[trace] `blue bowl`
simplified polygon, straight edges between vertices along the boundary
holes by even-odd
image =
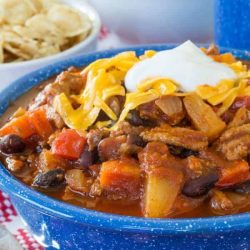
[[[219,217],[188,219],[149,219],[126,216],[122,216],[99,212],[81,208],[61,202],[39,193],[23,184],[14,177],[5,169],[3,165],[0,165],[0,189],[9,194],[14,205],[20,215],[25,222],[36,239],[47,249],[75,250],[100,249],[141,249],[221,249],[250,249],[250,213]],[[0,114],[4,113],[10,102],[26,92],[34,86],[65,69],[70,66],[84,66],[99,58],[110,57],[122,51],[129,50],[135,50],[139,56],[147,49],[161,50],[168,49],[173,47],[173,45],[151,45],[100,52],[88,54],[59,62],[27,75],[11,84],[8,88],[0,92]],[[239,51],[231,51],[238,57],[245,60],[250,60],[250,55],[245,52]]]

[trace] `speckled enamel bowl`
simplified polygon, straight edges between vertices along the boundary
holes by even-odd
[[[35,191],[24,185],[16,179],[0,164],[0,188],[10,195],[12,201],[17,210],[37,240],[47,249],[75,250],[100,249],[116,250],[129,249],[138,249],[142,250],[147,249],[211,249],[230,249],[234,250],[245,249],[250,249],[250,213],[229,216],[191,219],[149,219],[115,215],[111,214],[94,211],[73,206],[53,199]],[[112,56],[126,49],[119,49],[89,54],[72,58],[52,65],[27,75],[11,84],[8,88],[0,92],[0,113],[3,113],[11,102],[34,86],[72,65],[77,66],[84,66],[99,58],[108,57]],[[169,45],[156,45],[154,46],[145,46],[129,48],[136,51],[139,55],[148,49],[162,50],[173,47]],[[250,56],[247,52],[231,51],[237,56],[245,60],[250,60]]]

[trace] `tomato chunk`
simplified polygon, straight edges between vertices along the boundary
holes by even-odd
[[[67,159],[71,159],[74,160],[79,158],[83,150],[84,146],[86,142],[86,138],[83,137],[78,134],[75,130],[71,129],[66,129],[68,130],[63,130],[56,138],[53,142],[52,145],[52,153],[60,156]]]

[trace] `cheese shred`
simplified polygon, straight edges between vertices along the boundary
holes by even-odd
[[[151,51],[145,51],[144,55],[137,57],[134,51],[129,51],[121,53],[111,58],[100,59],[87,66],[80,74],[87,80],[85,86],[79,95],[75,95],[67,96],[63,93],[55,97],[54,102],[54,106],[56,110],[60,115],[68,127],[79,130],[86,130],[95,123],[95,127],[104,127],[115,123],[114,127],[120,122],[126,119],[129,112],[141,105],[155,100],[161,96],[166,95],[171,95],[182,96],[190,94],[178,92],[180,88],[178,84],[169,79],[161,77],[154,77],[145,80],[138,85],[136,91],[131,93],[127,92],[123,85],[125,77],[129,69],[142,60],[152,57],[157,52]],[[237,80],[224,79],[215,86],[203,85],[197,87],[196,92],[202,99],[214,106],[219,106],[217,114],[222,115],[232,104],[238,96],[250,96],[250,88],[249,84],[250,72],[242,62],[232,60],[228,65],[234,70],[238,77]],[[112,108],[108,106],[107,101],[114,96],[124,96],[126,101],[119,117],[115,113]],[[99,115],[100,111],[104,112],[110,120],[102,122],[96,121]],[[80,106],[76,109],[73,108],[73,102]],[[228,61],[228,55],[226,58]]]

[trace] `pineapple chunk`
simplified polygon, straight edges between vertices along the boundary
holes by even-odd
[[[159,168],[154,168],[149,172],[148,172],[146,181],[144,198],[143,211],[145,217],[153,218],[157,218],[166,217],[170,213],[176,199],[176,198],[180,191],[182,185],[183,177],[183,173],[179,170],[171,168],[165,167],[157,167]]]
[[[206,134],[210,140],[210,141],[216,139],[225,128],[226,124],[220,119],[210,106],[203,101],[197,94],[193,94],[186,96],[184,99],[184,105],[188,114],[192,121],[195,127]]]

